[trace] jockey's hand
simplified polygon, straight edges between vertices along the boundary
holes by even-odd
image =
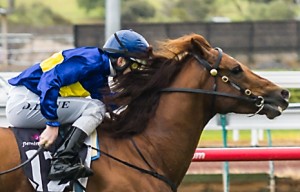
[[[44,148],[48,148],[49,146],[53,144],[56,139],[58,135],[59,127],[54,127],[47,125],[46,124],[46,129],[44,130],[40,136],[39,145],[39,146],[43,146]]]

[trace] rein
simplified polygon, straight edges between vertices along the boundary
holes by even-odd
[[[162,92],[184,92],[189,93],[204,94],[220,96],[232,98],[238,99],[250,102],[256,102],[257,100],[257,98],[253,98],[240,96],[226,93],[214,91],[200,89],[186,88],[165,88],[160,91]],[[257,97],[262,99],[261,96],[259,96]]]
[[[90,145],[88,145],[88,147],[99,152],[108,157],[131,168],[132,168],[141,172],[152,176],[164,182],[170,187],[173,192],[177,192],[177,186],[169,179],[163,175],[157,172],[149,163],[146,159],[141,152],[133,139],[132,138],[130,139],[136,150],[144,162],[149,166],[150,170],[144,169],[135,165],[122,160],[105,152]]]
[[[151,170],[144,169],[137,166],[129,163],[113,156],[105,152],[90,145],[87,145],[87,148],[88,147],[99,152],[108,157],[127,166],[137,170],[141,172],[152,176],[164,182],[168,185],[169,185],[171,189],[173,192],[177,192],[177,186],[169,179],[163,175],[158,173],[150,164],[143,155],[137,146],[134,140],[132,138],[131,141],[138,153],[143,160],[149,167]],[[34,155],[22,163],[15,167],[5,171],[0,172],[0,175],[3,175],[17,170],[18,169],[23,167],[32,161],[39,153],[43,151],[43,146],[40,146]],[[85,189],[78,181],[78,183],[83,190],[85,191]]]
[[[242,88],[237,84],[233,82],[231,82],[227,76],[223,76],[219,75],[218,71],[220,63],[222,59],[223,53],[222,49],[217,47],[218,48],[214,48],[218,51],[218,57],[215,64],[212,66],[204,59],[198,56],[198,55],[194,53],[190,54],[197,60],[199,64],[203,65],[210,73],[214,78],[214,81],[213,90],[196,89],[192,88],[179,88],[171,87],[160,90],[160,92],[183,92],[187,93],[206,94],[215,96],[219,96],[232,98],[246,101],[247,102],[254,103],[257,108],[258,106],[258,110],[257,110],[254,115],[258,113],[263,109],[265,100],[262,96],[257,96],[252,94],[251,90]],[[246,96],[243,96],[235,95],[231,94],[217,91],[217,77],[221,77],[221,78],[224,83],[228,83],[233,87]],[[215,100],[214,98],[212,106],[213,104],[213,108],[214,108]]]
[[[44,149],[43,146],[40,146],[34,155],[22,163],[15,167],[5,171],[0,172],[0,175],[3,175],[14,171],[24,166],[32,161],[40,152]]]

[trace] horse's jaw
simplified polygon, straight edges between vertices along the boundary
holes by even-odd
[[[277,96],[276,95],[276,91],[274,95],[273,93],[271,97],[266,97],[265,100],[263,107],[260,114],[264,114],[268,117],[266,118],[272,119],[276,118],[276,117],[281,115],[284,110],[287,109],[287,108],[289,104],[289,96],[284,97],[284,96],[279,97]]]
[[[273,119],[277,117],[278,116],[280,116],[285,109],[284,109],[280,106],[273,105],[267,104],[266,104],[263,109],[262,111],[264,112],[268,119]]]

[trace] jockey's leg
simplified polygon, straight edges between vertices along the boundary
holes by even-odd
[[[76,110],[81,112],[79,117],[75,121],[72,125],[71,132],[67,136],[67,137],[54,155],[49,175],[49,179],[56,180],[72,180],[77,179],[83,177],[87,177],[92,175],[92,171],[89,167],[84,166],[78,157],[78,154],[87,136],[91,134],[95,129],[102,121],[105,113],[105,106],[101,101],[97,100],[85,99],[81,99],[85,106],[78,110],[79,105]],[[63,109],[58,111],[60,117],[63,118],[67,115],[68,119],[73,115],[77,116],[74,108],[72,113],[64,113],[65,111]],[[59,101],[64,102],[67,100],[72,102],[72,98],[60,98]]]
[[[55,158],[60,158],[59,154],[66,154],[70,155],[74,158],[77,157],[77,149],[81,147],[84,140],[87,136],[91,134],[102,121],[105,114],[105,106],[100,100],[75,97],[58,97],[58,107],[57,112],[58,116],[58,120],[62,125],[67,124],[72,124],[74,129],[69,135],[60,148],[60,153],[57,152]],[[39,103],[39,97],[27,89],[23,86],[19,86],[12,89],[6,110],[7,118],[12,125],[17,127],[32,128],[45,128],[46,120],[41,113]],[[73,163],[67,162],[57,161],[61,167],[63,171],[77,169],[77,165],[73,166]],[[78,177],[87,177],[83,173],[82,175],[78,175]],[[52,171],[49,176],[53,177],[54,173]],[[85,169],[88,174],[90,170]],[[56,170],[54,174],[58,174]],[[59,166],[55,166],[57,169]],[[69,166],[69,169],[65,168]],[[52,164],[53,166],[57,164]]]
[[[50,174],[49,172],[48,178],[52,180],[72,180],[93,175],[93,171],[89,168],[83,165],[80,160],[78,154],[82,147],[84,142],[88,135],[83,131],[76,127],[72,127],[62,145],[58,149],[54,155],[51,165]]]

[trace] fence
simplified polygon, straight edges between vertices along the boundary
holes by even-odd
[[[186,34],[197,33],[202,35],[214,46],[218,46],[224,49],[224,51],[234,56],[239,54],[248,56],[248,59],[252,59],[256,53],[291,53],[294,55],[288,55],[288,60],[294,59],[299,59],[300,51],[300,21],[261,21],[259,22],[240,22],[218,23],[195,22],[175,23],[123,23],[121,28],[131,28],[144,35],[151,44],[155,45],[158,40],[162,40],[168,38],[176,38]],[[103,23],[96,25],[82,25],[49,27],[40,29],[31,30],[26,26],[16,26],[9,30],[15,32],[8,34],[8,54],[9,64],[26,65],[31,65],[35,62],[45,58],[55,52],[73,47],[86,46],[96,46],[103,47],[105,40],[105,27]],[[282,59],[277,56],[275,59]],[[26,33],[17,33],[21,31]],[[1,44],[2,35],[1,35],[0,44]]]
[[[273,160],[281,161],[286,160],[300,160],[300,147],[259,147],[261,148],[255,147],[250,148],[197,148],[194,154],[192,161],[195,162],[203,162],[207,161],[211,162],[216,161],[224,161],[223,168],[223,192],[229,192],[229,166],[228,161],[269,161],[269,168],[270,182],[269,186],[270,188],[270,192],[275,192],[275,186],[274,165]]]
[[[281,160],[300,160],[300,147],[247,147],[242,148],[197,148],[194,154],[193,162],[214,161],[258,161]]]
[[[6,59],[9,65],[19,65],[30,66],[37,62],[39,62],[44,59],[50,56],[54,53],[64,49],[68,49],[73,47],[73,34],[68,34],[44,35],[40,36],[29,33],[7,33],[7,39],[8,46],[6,51],[2,44],[3,34],[0,35],[0,63],[6,63]]]
[[[195,150],[194,156],[192,160],[195,162],[208,161],[224,161],[223,166],[223,192],[229,192],[229,166],[228,161],[269,161],[270,186],[270,192],[275,192],[275,182],[274,165],[273,160],[300,160],[300,147],[278,147],[270,148],[272,147],[264,148],[253,147],[251,148],[227,148],[227,130],[230,124],[232,124],[231,129],[233,129],[235,134],[237,134],[239,129],[248,128],[246,129],[251,129],[252,133],[251,145],[254,146],[258,144],[257,134],[257,130],[268,129],[268,142],[270,147],[272,145],[271,136],[270,137],[271,131],[270,130],[275,128],[280,129],[299,129],[300,125],[299,124],[300,104],[295,104],[289,107],[282,115],[275,120],[269,121],[265,119],[267,117],[255,116],[256,121],[250,120],[247,118],[243,117],[239,114],[232,115],[233,119],[228,122],[226,118],[222,115],[218,124],[222,127],[224,148],[209,148],[203,149],[199,148]],[[281,123],[273,122],[281,118]],[[256,120],[260,118],[260,121]]]
[[[168,38],[176,38],[186,34],[197,33],[202,35],[214,46],[220,46],[230,54],[243,53],[250,56],[256,52],[273,52],[294,52],[299,53],[300,49],[300,21],[261,21],[259,22],[246,22],[212,23],[196,22],[174,23],[123,23],[121,28],[130,28],[144,35],[151,44],[155,44],[157,40],[160,40]],[[102,46],[105,40],[104,33],[105,35],[104,24],[100,24],[96,25],[74,25],[74,42],[76,47],[83,46]]]

